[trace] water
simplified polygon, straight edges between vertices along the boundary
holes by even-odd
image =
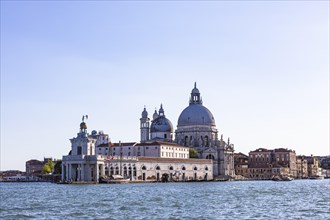
[[[91,185],[79,185],[73,184],[65,185],[46,183],[0,183],[0,219],[25,219],[29,218],[48,219],[269,219],[273,218],[280,219],[330,219],[330,179],[327,180],[297,180],[289,182],[258,181],[226,182],[180,183],[152,183],[109,185],[105,184]]]

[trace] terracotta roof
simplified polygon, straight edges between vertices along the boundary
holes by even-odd
[[[253,151],[250,151],[250,153],[257,152],[271,152],[274,150],[270,150],[263,148],[259,148]]]
[[[240,152],[238,153],[234,153],[234,157],[244,157],[248,158],[248,156]]]
[[[138,157],[138,161],[155,162],[161,162],[178,163],[196,163],[203,164],[203,163],[207,164],[211,164],[212,162],[212,160],[210,159],[184,159],[172,158],[168,158],[150,157]]]
[[[132,146],[136,144],[136,142],[125,142],[127,143],[123,142],[122,141],[121,146]],[[112,143],[114,147],[115,146],[120,146],[119,143]]]
[[[30,160],[26,162],[26,165],[42,165],[43,163],[43,162],[38,160],[32,159],[34,160]]]
[[[280,148],[273,150],[276,152],[295,152],[292,150],[290,150],[286,148]]]
[[[111,146],[107,143],[102,143],[104,144],[101,144],[95,147],[109,147]]]
[[[169,146],[182,147],[189,148],[185,146],[184,146],[171,142],[166,142],[156,141],[152,141],[154,142],[150,142],[140,143],[136,144],[136,146],[147,146],[156,145],[161,146],[159,145],[167,146],[165,145]]]

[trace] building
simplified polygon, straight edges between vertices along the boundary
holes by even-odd
[[[42,169],[44,165],[44,162],[34,159],[27,161],[26,164],[26,174],[29,176],[33,176],[40,175],[42,173]]]
[[[105,136],[104,134],[92,132],[91,136],[87,132],[87,124],[83,121],[80,125],[80,130],[76,137],[70,139],[71,143],[71,150],[68,156],[63,156],[62,165],[62,181],[97,182],[101,176],[118,174],[124,177],[128,177],[133,181],[160,181],[163,176],[168,176],[170,180],[182,181],[199,180],[213,180],[213,164],[211,159],[189,159],[189,148],[175,143],[154,141],[150,142],[136,143],[117,143],[113,144],[110,142],[107,144],[101,142]]]
[[[275,158],[274,165],[276,167],[282,167],[289,168],[289,175],[295,178],[297,177],[296,157],[296,155],[295,151],[282,148],[277,148],[279,149],[275,149],[273,153],[274,155],[274,160]]]
[[[308,163],[307,158],[306,160],[304,156],[297,156],[296,160],[297,174],[297,178],[299,179],[303,179],[308,178]]]
[[[319,175],[319,160],[315,157],[312,155],[310,156],[305,156],[306,161],[307,159],[308,165],[308,176],[311,177],[315,177]]]
[[[271,150],[263,148],[259,148],[249,152],[248,161],[246,165],[246,156],[243,154],[237,154],[235,158],[235,170],[237,175],[240,175],[246,178],[260,180],[268,180],[273,178],[274,176],[291,177],[297,178],[297,163],[295,151],[282,148],[279,148]],[[301,167],[299,164],[299,170]]]
[[[213,115],[207,108],[203,106],[201,97],[195,83],[190,99],[189,106],[183,110],[178,120],[178,123],[174,138],[174,131],[172,123],[165,115],[163,105],[161,105],[159,111],[154,112],[151,121],[145,106],[142,112],[140,120],[140,142],[122,143],[111,143],[108,135],[101,132],[94,131],[90,134],[87,133],[87,126],[84,121],[85,115],[80,126],[80,131],[75,138],[71,138],[71,152],[68,156],[63,156],[62,171],[62,180],[66,180],[97,181],[100,175],[111,174],[110,170],[114,161],[118,161],[118,157],[127,160],[132,170],[129,175],[132,180],[140,180],[138,173],[143,166],[152,168],[157,157],[162,173],[167,171],[170,177],[174,172],[169,167],[184,167],[185,171],[180,170],[183,176],[182,180],[208,179],[213,179],[213,177],[222,177],[231,178],[235,176],[234,162],[234,146],[229,139],[225,142],[222,135],[219,140],[218,133]],[[189,159],[189,150],[191,148],[196,149],[198,153],[199,159]],[[140,161],[153,161],[152,163],[144,164]],[[134,168],[132,164],[136,166],[136,175],[133,175]],[[124,171],[119,174],[128,175]],[[205,178],[205,171],[207,174]]]
[[[229,137],[227,142],[224,141],[222,134],[220,140],[218,137],[218,131],[216,127],[215,119],[209,109],[202,105],[203,103],[200,92],[195,83],[195,85],[191,92],[189,106],[183,110],[178,119],[178,124],[175,133],[175,140],[178,144],[194,148],[198,153],[200,158],[209,159],[213,159],[213,166],[214,176],[228,176],[233,177],[235,176],[234,161],[234,145],[231,143]]]
[[[242,153],[234,153],[234,163],[236,179],[242,179],[242,177],[244,177],[248,176],[248,165],[249,157],[246,155]]]
[[[195,149],[198,153],[200,159],[213,159],[213,176],[220,176],[235,177],[234,159],[234,145],[231,143],[229,137],[227,142],[224,141],[222,134],[220,140],[218,137],[218,132],[213,114],[203,104],[200,92],[195,83],[194,87],[191,92],[190,97],[189,106],[182,111],[178,119],[177,129],[175,131],[175,138],[173,141],[173,126],[170,120],[165,117],[163,106],[160,107],[159,112],[155,111],[151,122],[145,107],[140,118],[140,129],[141,143],[152,141],[174,142],[180,145]]]
[[[325,157],[320,157],[320,160],[321,168],[328,170],[330,170],[330,156],[323,156]]]

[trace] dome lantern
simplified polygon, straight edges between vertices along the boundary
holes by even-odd
[[[148,112],[146,110],[146,106],[144,106],[144,109],[142,113],[142,118],[147,118],[148,116]]]
[[[201,106],[202,102],[201,97],[200,98],[200,93],[196,85],[196,83],[195,81],[194,88],[192,89],[190,101],[189,103],[190,105],[195,104],[200,104]]]

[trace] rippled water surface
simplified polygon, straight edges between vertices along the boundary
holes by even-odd
[[[330,219],[330,179],[326,180],[297,180],[289,182],[257,181],[231,182],[175,183],[159,183],[108,185],[80,185],[76,184],[64,185],[48,183],[0,183],[0,218],[5,219],[24,219],[28,218],[49,219],[268,219],[272,218],[279,219]]]

